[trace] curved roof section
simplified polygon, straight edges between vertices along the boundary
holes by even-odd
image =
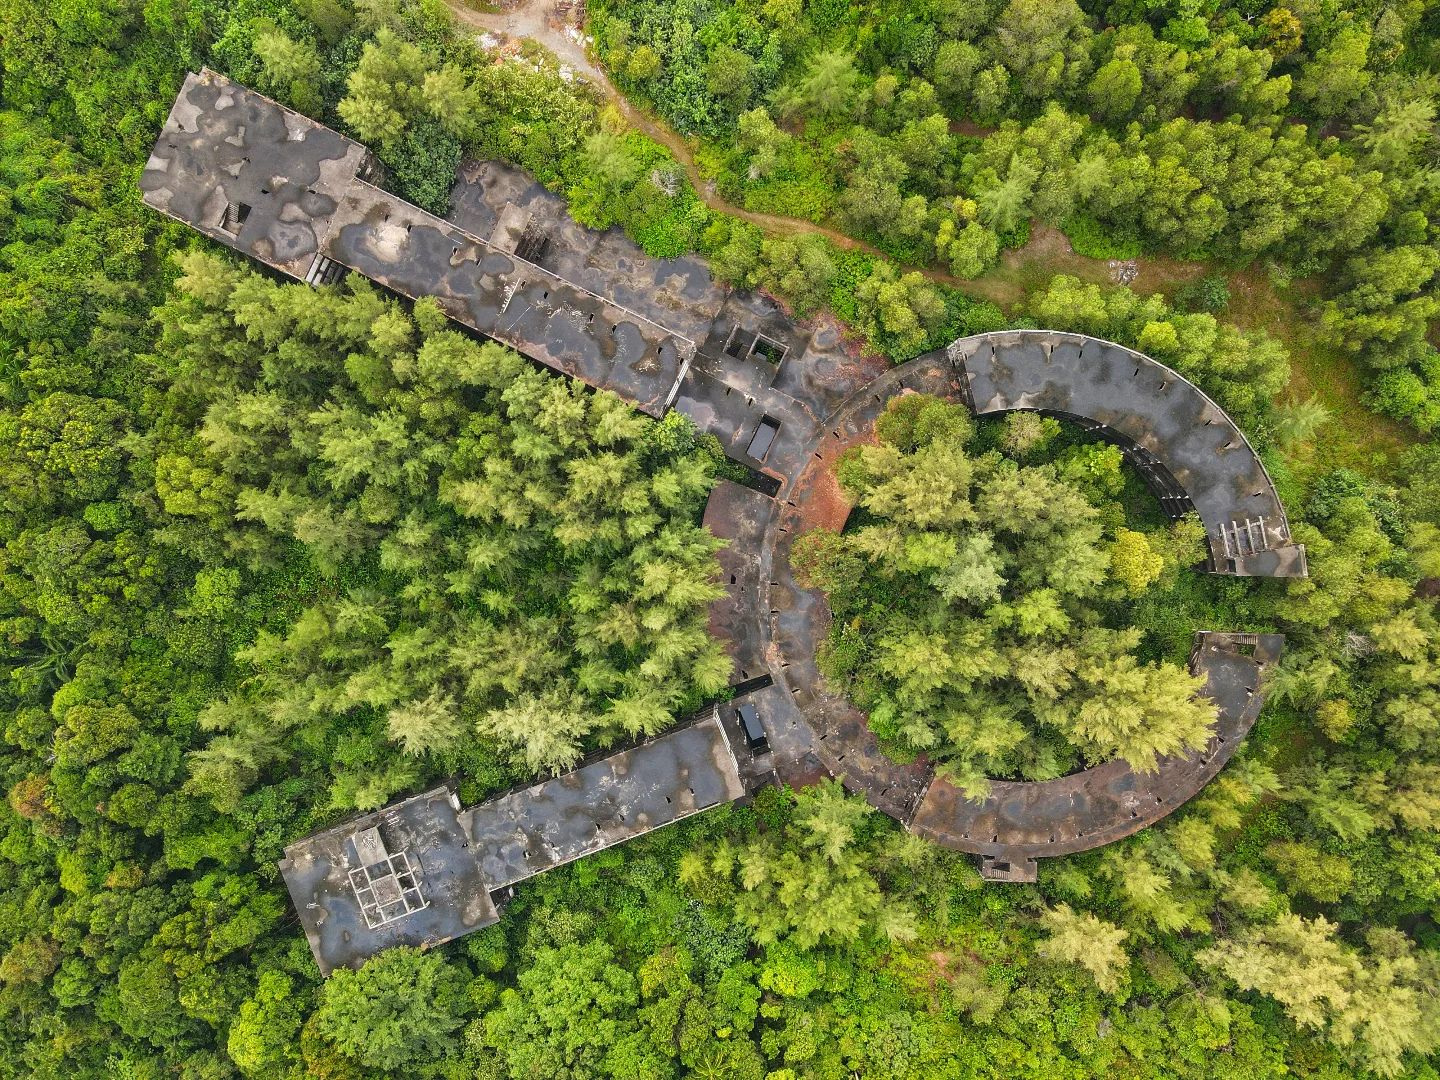
[[[952,361],[964,371],[966,399],[978,414],[1024,409],[1065,416],[1102,430],[1120,443],[1171,512],[1177,516],[1193,505],[1210,537],[1213,571],[1252,576],[1305,576],[1304,548],[1292,542],[1285,510],[1258,455],[1229,416],[1204,393],[1175,371],[1133,350],[1095,338],[1051,331],[1019,330],[958,339],[948,349]]]
[[[911,831],[950,848],[982,855],[1001,875],[1033,880],[1035,858],[1082,852],[1128,836],[1156,822],[1198,793],[1224,766],[1252,726],[1264,701],[1259,684],[1264,667],[1278,658],[1283,642],[1282,635],[1253,635],[1198,632],[1190,667],[1207,679],[1202,693],[1216,703],[1219,715],[1214,736],[1202,751],[1187,756],[1163,758],[1153,773],[1138,773],[1120,759],[1055,780],[1042,782],[993,782],[987,798],[972,802],[953,784],[937,776],[928,787],[909,825]]]
[[[854,355],[833,320],[800,323],[763,295],[722,289],[698,259],[651,260],[618,234],[583,231],[535,182],[497,164],[471,167],[453,193],[453,221],[436,217],[365,181],[371,159],[364,147],[209,70],[187,77],[140,181],[146,203],[285,274],[319,284],[349,267],[401,294],[435,296],[450,317],[590,385],[610,389],[655,417],[675,408],[720,440],[728,455],[776,480],[779,502],[739,489],[721,494],[706,522],[738,542],[723,559],[731,594],[711,615],[749,685],[753,669],[767,667],[775,684],[752,691],[787,779],[802,782],[828,770],[890,814],[946,845],[983,854],[988,877],[1033,877],[1034,856],[1093,846],[1140,828],[1198,790],[1229,753],[1216,748],[1164,767],[1151,786],[1117,762],[1049,785],[997,785],[990,801],[967,804],[922,760],[900,765],[882,752],[864,714],[825,687],[814,661],[830,617],[823,596],[798,586],[788,564],[793,537],[820,524],[841,528],[849,508],[830,467],[841,450],[872,437],[874,421],[890,396],[912,389],[964,400],[979,413],[1028,408],[1068,417],[1116,441],[1173,516],[1195,509],[1208,528],[1215,572],[1273,576],[1304,575],[1304,549],[1292,542],[1283,508],[1254,450],[1222,409],[1180,375],[1131,349],[1080,335],[1034,330],[978,335],[888,371],[880,358]],[[509,882],[739,793],[738,779],[665,795],[655,783],[682,770],[669,758],[647,778],[637,761],[664,757],[680,740],[615,758],[613,772],[592,767],[465,813],[436,794],[412,829],[397,809],[354,835],[317,837],[309,854],[292,845],[286,874],[315,944],[340,929],[342,964],[411,930],[423,941],[445,940],[471,925],[442,916],[450,886],[430,825],[443,816],[446,848],[462,826],[461,852],[486,851],[487,874]],[[1237,739],[1255,718],[1257,660],[1214,639],[1198,656]],[[352,891],[354,912],[326,923],[326,893]],[[686,769],[708,756],[687,746]],[[354,938],[357,912],[371,937]]]
[[[1190,666],[1206,677],[1204,693],[1217,703],[1219,721],[1209,746],[1195,754],[1162,760],[1155,773],[1138,773],[1120,759],[1051,782],[995,782],[987,799],[970,801],[923,757],[904,765],[883,751],[863,712],[829,688],[816,663],[816,652],[828,634],[831,616],[823,594],[799,584],[790,561],[794,540],[816,528],[842,529],[852,506],[835,478],[834,465],[847,448],[873,440],[875,423],[894,396],[917,391],[958,401],[968,391],[966,367],[954,361],[954,349],[925,355],[891,370],[847,399],[808,445],[805,463],[770,514],[748,511],[756,522],[731,532],[736,536],[764,529],[757,577],[737,574],[723,603],[722,633],[750,619],[761,629],[758,643],[748,632],[736,638],[745,657],[764,656],[776,685],[750,697],[777,750],[777,773],[805,776],[810,760],[920,835],[949,848],[982,855],[982,872],[992,880],[1034,880],[1038,857],[1078,852],[1117,840],[1159,820],[1198,792],[1221,768],[1255,720],[1263,700],[1259,682],[1264,666],[1279,657],[1282,636],[1198,633]],[[729,518],[739,500],[735,492],[725,492],[707,519]]]

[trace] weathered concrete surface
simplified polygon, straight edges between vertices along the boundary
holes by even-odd
[[[776,513],[776,501],[758,492],[729,481],[721,481],[712,490],[704,512],[703,525],[715,536],[728,542],[718,553],[725,595],[711,603],[709,609],[709,631],[723,642],[733,662],[731,685],[739,685],[766,673],[760,614],[760,555],[766,529]]]
[[[297,279],[306,279],[340,201],[370,156],[363,146],[207,69],[187,76],[139,182],[144,203],[241,252]]]
[[[499,918],[480,868],[468,846],[469,838],[459,820],[460,804],[448,787],[439,787],[289,844],[279,865],[314,956],[324,975],[339,967],[357,967],[376,952],[398,945],[431,947],[495,922]],[[372,827],[378,828],[390,853],[404,852],[417,871],[422,896],[427,906],[379,929],[370,929],[348,875],[362,868],[352,836]]]
[[[358,967],[366,958],[394,945],[434,946],[495,922],[499,915],[490,894],[551,868],[643,834],[746,794],[737,761],[717,710],[701,720],[559,776],[462,810],[449,787],[437,788],[299,840],[288,847],[280,868],[316,959],[324,974],[340,966]],[[424,906],[375,929],[365,917],[350,874],[363,868],[357,837],[373,827],[390,853],[408,857]]]
[[[751,602],[764,629],[764,650],[776,686],[766,690],[760,718],[775,739],[813,738],[812,760],[919,834],[946,847],[981,855],[983,876],[996,881],[1034,881],[1037,858],[1085,850],[1119,839],[1157,821],[1198,792],[1218,772],[1253,723],[1262,703],[1260,675],[1278,656],[1284,639],[1277,635],[1198,634],[1191,669],[1206,676],[1204,693],[1216,702],[1219,714],[1215,736],[1203,752],[1162,760],[1157,772],[1142,775],[1120,760],[1046,783],[996,781],[988,799],[971,802],[922,758],[903,766],[882,752],[862,713],[827,685],[816,664],[816,652],[829,634],[830,614],[823,594],[801,585],[790,562],[794,540],[817,528],[842,529],[852,506],[833,475],[836,461],[850,447],[872,439],[875,422],[894,397],[911,391],[957,400],[968,400],[968,376],[953,347],[898,366],[845,401],[809,448],[803,467],[784,489],[778,514],[766,530],[760,561],[761,595]],[[784,759],[798,764],[805,756],[792,744]],[[805,776],[805,766],[791,764],[796,775]]]
[[[1214,736],[1202,751],[1187,756],[1162,758],[1153,773],[1139,773],[1119,759],[1055,780],[1043,782],[993,782],[988,797],[972,802],[950,782],[937,777],[930,785],[910,824],[911,830],[949,848],[978,854],[1011,867],[1033,867],[1036,858],[1080,852],[1118,840],[1158,821],[1200,791],[1228,761],[1253,724],[1263,703],[1261,680],[1265,667],[1277,660],[1284,641],[1281,635],[1236,635],[1197,633],[1191,671],[1206,677],[1203,693],[1217,704],[1218,718]]]
[[[611,389],[653,416],[664,415],[682,368],[694,354],[694,342],[464,231],[366,182],[352,183],[338,208],[324,251],[328,257],[405,296],[434,296],[448,316],[553,368],[597,388]]]
[[[834,479],[834,464],[849,447],[873,439],[874,422],[893,397],[913,391],[953,398],[959,396],[954,373],[943,352],[929,355],[892,369],[851,396],[824,426],[823,433],[808,449],[803,468],[790,484],[774,523],[767,531],[761,557],[761,611],[766,631],[766,653],[775,682],[784,688],[815,735],[814,753],[832,775],[842,778],[848,789],[862,792],[873,805],[906,822],[931,775],[931,766],[922,758],[908,765],[896,762],[880,748],[864,714],[827,685],[816,664],[816,652],[829,633],[830,613],[822,592],[801,586],[791,562],[793,543],[816,528],[841,530],[852,507]]]
[[[1239,428],[1210,398],[1178,373],[1131,349],[1080,335],[1028,330],[987,334],[959,340],[950,346],[950,357],[966,371],[966,397],[978,414],[1023,409],[1072,418],[1091,428],[1101,428],[1119,443],[1169,511],[1178,517],[1192,506],[1206,526],[1212,549],[1212,569],[1217,572],[1270,577],[1305,576],[1304,548],[1291,540],[1287,516],[1262,463]]]
[[[496,890],[705,810],[745,794],[734,755],[718,718],[711,717],[563,775],[462,811],[460,819],[486,882]]]

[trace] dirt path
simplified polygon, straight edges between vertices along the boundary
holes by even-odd
[[[475,11],[459,0],[445,0],[459,21],[506,37],[532,40],[547,49],[565,66],[594,85],[631,125],[668,149],[684,169],[693,188],[708,207],[749,222],[766,231],[787,234],[806,232],[824,236],[841,248],[865,251],[880,257],[888,257],[877,248],[834,229],[801,219],[754,212],[727,202],[716,190],[714,184],[701,174],[694,160],[694,147],[681,134],[632,104],[587,55],[574,16],[565,14],[554,0],[523,0],[517,7],[493,13]],[[959,285],[960,281],[942,273],[923,271],[936,279]]]
[[[518,6],[495,12],[475,11],[460,0],[445,0],[458,21],[502,37],[534,41],[549,51],[566,67],[595,86],[631,125],[667,148],[683,168],[693,188],[707,207],[753,224],[767,232],[789,235],[807,233],[823,236],[843,250],[857,250],[895,261],[879,248],[833,228],[802,219],[756,212],[730,203],[719,194],[713,182],[702,175],[694,160],[694,148],[684,136],[631,103],[587,55],[573,9],[564,8],[553,0],[522,0]],[[920,272],[932,280],[1002,303],[1010,303],[1019,295],[1008,280],[966,280],[933,268],[899,264],[902,270]],[[1025,256],[1025,250],[1007,253],[1006,258]],[[1084,260],[1101,268],[1105,265],[1094,260]],[[1034,256],[1020,258],[1019,262],[1033,261]]]
[[[707,207],[753,224],[769,234],[809,233],[822,236],[843,250],[857,250],[895,262],[881,249],[833,228],[802,219],[751,211],[726,201],[697,167],[692,143],[675,130],[631,103],[587,53],[582,28],[585,7],[577,0],[522,0],[493,12],[476,11],[461,0],[445,1],[460,22],[506,39],[526,39],[541,45],[577,76],[591,82],[631,125],[667,148],[683,168],[693,188]],[[1007,308],[1021,299],[1027,289],[1041,287],[1055,274],[1066,273],[1097,284],[1129,284],[1139,292],[1168,291],[1203,274],[1204,265],[1154,257],[1138,262],[1109,262],[1076,254],[1060,231],[1037,223],[1026,246],[1003,253],[999,265],[978,279],[963,279],[936,268],[899,264],[902,271],[917,271],[929,279]],[[986,129],[959,124],[965,134],[984,134]]]

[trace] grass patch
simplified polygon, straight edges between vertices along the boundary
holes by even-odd
[[[1393,457],[1418,442],[1418,436],[1407,427],[1374,412],[1362,403],[1363,382],[1355,361],[1328,341],[1312,310],[1319,284],[1308,280],[1279,291],[1257,270],[1246,270],[1229,276],[1231,298],[1228,310],[1218,316],[1246,329],[1263,329],[1281,340],[1290,352],[1292,375],[1279,403],[1288,404],[1303,401],[1314,395],[1332,415],[1312,441],[1287,447],[1286,455],[1298,473],[1305,476],[1345,467],[1371,476],[1386,472]]]
[[[1076,254],[1096,259],[1111,260],[1128,260],[1137,258],[1141,253],[1141,244],[1137,236],[1105,229],[1094,217],[1078,214],[1070,217],[1062,224],[1061,229]]]

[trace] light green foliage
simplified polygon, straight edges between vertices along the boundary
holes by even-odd
[[[1094,112],[1103,119],[1112,120],[1122,119],[1131,111],[1139,97],[1142,89],[1141,70],[1129,59],[1115,58],[1099,68],[1092,77],[1087,90]]]
[[[1266,848],[1266,856],[1275,866],[1278,872],[1301,893],[1327,903],[1337,902],[1349,889],[1353,877],[1350,865],[1343,857],[1322,852],[1311,845],[1292,841],[1275,841]]]
[[[1372,77],[1366,69],[1367,51],[1370,46],[1370,34],[1358,28],[1342,30],[1336,34],[1327,47],[1319,49],[1308,63],[1304,65],[1296,82],[1296,93],[1320,116],[1327,119],[1340,113],[1367,87]]]
[[[782,97],[780,105],[783,114],[812,113],[822,117],[832,117],[846,110],[854,93],[858,77],[852,58],[843,52],[832,51],[817,54],[811,61],[803,79],[791,94]]]
[[[278,27],[270,26],[256,32],[253,47],[262,67],[262,87],[282,94],[286,102],[301,112],[313,112],[321,105],[316,85],[323,63],[318,52],[309,42],[295,40]]]
[[[1121,977],[1130,962],[1123,945],[1128,933],[1088,913],[1077,913],[1067,904],[1061,904],[1044,912],[1039,919],[1049,937],[1036,949],[1041,955],[1082,966],[1090,973],[1099,988],[1106,993],[1115,993],[1121,985]]]
[[[999,239],[994,232],[977,221],[970,221],[958,227],[953,218],[946,217],[940,222],[934,243],[938,254],[949,261],[950,270],[959,277],[968,278],[978,277],[993,266],[999,256]]]
[[[301,1063],[297,1043],[304,1016],[291,979],[278,971],[265,971],[261,975],[254,995],[241,1006],[227,1037],[227,1052],[245,1076],[265,1080],[279,1080],[300,1074]]]
[[[971,791],[984,792],[987,777],[1021,774],[1041,778],[1059,775],[1077,756],[1067,742],[1091,763],[1119,755],[1139,769],[1154,769],[1157,756],[1205,745],[1215,716],[1213,704],[1193,697],[1201,683],[1173,664],[1141,664],[1131,654],[1141,640],[1138,631],[1104,629],[1094,605],[1111,581],[1136,596],[1159,578],[1165,559],[1140,532],[1121,528],[1108,537],[1100,511],[1050,466],[1021,466],[995,452],[973,457],[964,448],[971,427],[964,409],[919,394],[894,400],[878,426],[879,444],[850,451],[837,468],[840,484],[866,514],[865,525],[841,535],[817,531],[800,540],[797,564],[828,595],[835,622],[820,662],[827,676],[870,713],[872,728],[908,751],[922,751]],[[1009,422],[1008,440],[1033,448],[1038,440],[1019,430],[1034,420]]]
[[[388,1070],[425,1062],[425,1071],[432,1074],[454,1045],[452,1034],[462,1021],[464,981],[457,969],[445,963],[443,956],[399,946],[370,959],[357,971],[343,968],[335,971],[327,981],[313,1020],[316,1033],[345,1057],[367,1068]]]
[[[770,175],[777,169],[781,156],[790,145],[792,137],[777,127],[767,111],[761,107],[742,114],[739,118],[737,132],[737,143],[752,154],[749,170],[752,179],[759,179]]]
[[[630,564],[599,585],[573,575],[548,509],[500,491],[518,521],[469,519],[440,497],[436,474],[475,479],[489,460],[553,492],[555,472],[520,453],[555,438],[533,418],[554,413],[622,432],[605,447],[578,431],[581,458],[643,451],[646,478],[692,455],[694,432],[673,420],[626,438],[627,410],[579,413],[570,393],[496,404],[497,389],[447,383],[477,364],[514,383],[505,354],[447,345],[439,310],[340,293],[301,302],[220,259],[189,263],[178,293],[168,252],[211,244],[141,205],[135,182],[185,72],[206,64],[335,124],[350,108],[400,133],[378,149],[405,196],[442,209],[460,155],[516,162],[599,225],[620,225],[657,257],[701,249],[727,277],[858,321],[855,292],[881,260],[865,252],[772,234],[702,206],[666,152],[633,135],[538,53],[497,62],[433,0],[71,4],[0,0],[0,613],[6,672],[0,691],[0,1076],[42,1080],[552,1076],[700,1077],[1132,1077],[1429,1076],[1433,1057],[1434,947],[1427,930],[1440,901],[1433,578],[1440,575],[1440,470],[1428,445],[1361,475],[1325,472],[1329,437],[1365,422],[1342,409],[1296,460],[1269,438],[1295,434],[1266,404],[1285,385],[1283,355],[1255,329],[1276,316],[1268,288],[1321,316],[1294,324],[1296,349],[1346,348],[1373,373],[1367,401],[1423,431],[1440,424],[1440,369],[1426,342],[1434,292],[1434,20],[1414,5],[1132,11],[993,1],[906,6],[593,0],[586,28],[625,93],[688,133],[717,194],[746,209],[858,228],[897,263],[985,275],[1002,241],[980,216],[1014,202],[1006,245],[1061,224],[1080,252],[1174,280],[1160,254],[1211,261],[1175,304],[1044,278],[1040,244],[975,289],[1010,297],[1018,279],[1040,303],[1002,313],[942,289],[947,313],[924,347],[1021,319],[1148,344],[1233,412],[1266,455],[1313,570],[1305,583],[1218,580],[1185,573],[1203,539],[1194,522],[1163,533],[1108,448],[1057,441],[1030,453],[1175,565],[1134,599],[1110,585],[1093,601],[1109,618],[1148,626],[1142,656],[1181,658],[1196,625],[1285,631],[1288,651],[1261,719],[1221,774],[1176,817],[1102,853],[1045,861],[1036,887],[981,890],[970,860],[904,837],[881,816],[766,795],[527,882],[497,927],[426,955],[427,973],[383,997],[363,978],[328,997],[273,868],[285,844],[354,807],[455,776],[467,801],[589,743],[661,723],[647,625],[623,665],[571,650],[620,598],[648,618]],[[1033,913],[1063,905],[1121,931],[1134,958],[1113,1000],[1073,965],[1038,961]],[[765,837],[767,856],[846,905],[786,904],[772,945],[753,942],[734,853]],[[486,678],[516,681],[472,693],[449,662],[464,622],[483,619],[506,633],[477,643]],[[584,150],[596,130],[614,131],[637,166],[609,185]],[[447,730],[450,700],[463,727],[455,746],[411,756],[388,737]],[[983,595],[1011,571],[974,550],[955,588]],[[930,413],[885,424],[906,446],[954,420]],[[672,507],[637,499],[670,524],[694,522],[695,500]],[[1286,1018],[1320,984],[1320,1028]],[[626,552],[631,514],[578,517],[590,532],[618,521]],[[860,862],[875,888],[845,886],[844,862]],[[633,695],[603,689],[616,669],[644,686]],[[1032,603],[1025,625],[1044,628],[1055,608]],[[451,542],[480,533],[486,544],[459,559]],[[1243,336],[1180,313],[1243,321]],[[784,870],[770,872],[753,895],[779,895]],[[460,428],[487,417],[462,460]],[[700,872],[728,848],[731,876]],[[1296,911],[1310,932],[1269,928]],[[336,711],[340,693],[380,699]],[[803,951],[793,924],[825,938]]]
[[[1012,457],[1021,459],[1044,450],[1062,431],[1061,423],[1053,418],[1030,411],[1016,411],[1005,414],[1002,444],[1006,453]]]
[[[1018,80],[1024,95],[1037,99],[1051,96],[1063,85],[1072,85],[1089,67],[1086,48],[1090,34],[1083,12],[1072,0],[1049,2],[1045,0],[1008,0],[996,23],[992,47],[996,56]]]
[[[263,635],[245,655],[260,673],[248,691],[208,710],[203,723],[219,735],[193,761],[197,789],[225,801],[278,754],[288,733],[375,710],[383,713],[389,736],[413,754],[452,750],[469,730],[516,751],[529,769],[566,768],[595,736],[654,734],[684,702],[724,686],[729,663],[705,629],[705,605],[713,596],[714,539],[692,523],[711,477],[692,435],[669,449],[651,440],[656,428],[607,394],[596,395],[534,371],[499,346],[475,344],[434,319],[437,309],[421,304],[414,321],[362,286],[349,293],[319,293],[242,278],[214,293],[200,283],[215,272],[203,256],[189,258],[181,287],[207,295],[213,320],[205,337],[191,336],[188,319],[199,294],[161,314],[169,349],[183,370],[202,372],[225,337],[248,355],[209,387],[200,436],[215,470],[227,478],[241,525],[227,536],[233,554],[261,566],[298,540],[327,568],[370,565],[406,584],[395,596],[353,586],[311,607],[284,633]],[[408,775],[400,771],[362,797],[372,805]],[[305,378],[289,364],[303,356]]]
[[[1283,445],[1290,446],[1311,441],[1332,418],[1330,411],[1313,395],[1305,400],[1292,403],[1281,408],[1276,415],[1277,438]]]
[[[1385,100],[1372,123],[1355,125],[1357,141],[1369,151],[1380,165],[1392,167],[1406,165],[1420,148],[1432,142],[1434,135],[1433,125],[1436,115],[1436,103],[1428,97],[1390,97]]]
[[[914,936],[913,916],[894,900],[883,900],[875,875],[876,861],[857,841],[865,819],[875,811],[861,799],[848,798],[838,781],[821,784],[801,794],[783,836],[757,836],[735,846],[723,844],[682,867],[682,880],[703,889],[707,879],[735,880],[740,890],[733,900],[735,912],[763,945],[785,940],[802,949],[855,940],[866,931],[902,941]]]
[[[792,298],[797,315],[805,315],[820,307],[827,301],[838,273],[830,245],[819,237],[804,234],[793,237],[767,237],[761,247],[762,264],[758,275],[760,284],[776,294]]]
[[[976,197],[983,223],[996,232],[1003,233],[1012,231],[1029,218],[1034,187],[1041,174],[1040,166],[1017,155],[1011,157],[1002,177],[994,168],[988,168],[977,174],[975,181],[977,193]]]
[[[1144,533],[1125,528],[1119,528],[1110,547],[1110,576],[1133,595],[1139,595],[1159,578],[1165,567],[1165,560],[1162,554],[1154,549]]]
[[[485,1019],[484,1038],[486,1045],[501,1057],[512,1077],[547,1076],[561,1080],[638,1075],[633,1058],[646,1056],[634,1013],[638,1000],[637,980],[631,973],[613,962],[613,950],[602,941],[539,950],[519,977],[517,988],[503,991],[498,1007]]]
[[[422,84],[427,72],[427,64],[420,50],[387,27],[381,27],[373,40],[365,45],[359,64],[347,80],[348,95],[338,106],[339,114],[362,141],[385,148],[394,143],[403,132],[412,114],[422,108],[425,101]]]
[[[1387,1078],[1404,1074],[1403,1055],[1408,1051],[1427,1053],[1440,1044],[1440,1014],[1433,1001],[1437,974],[1433,959],[1418,957],[1402,933],[1381,929],[1370,936],[1377,955],[1369,965],[1334,937],[1335,926],[1322,916],[1311,920],[1285,913],[1271,923],[1253,926],[1197,955],[1201,963],[1222,972],[1243,989],[1257,989],[1276,998],[1298,1024],[1313,1028],[1330,1027],[1337,1042],[1352,1047],[1357,1062]]]

